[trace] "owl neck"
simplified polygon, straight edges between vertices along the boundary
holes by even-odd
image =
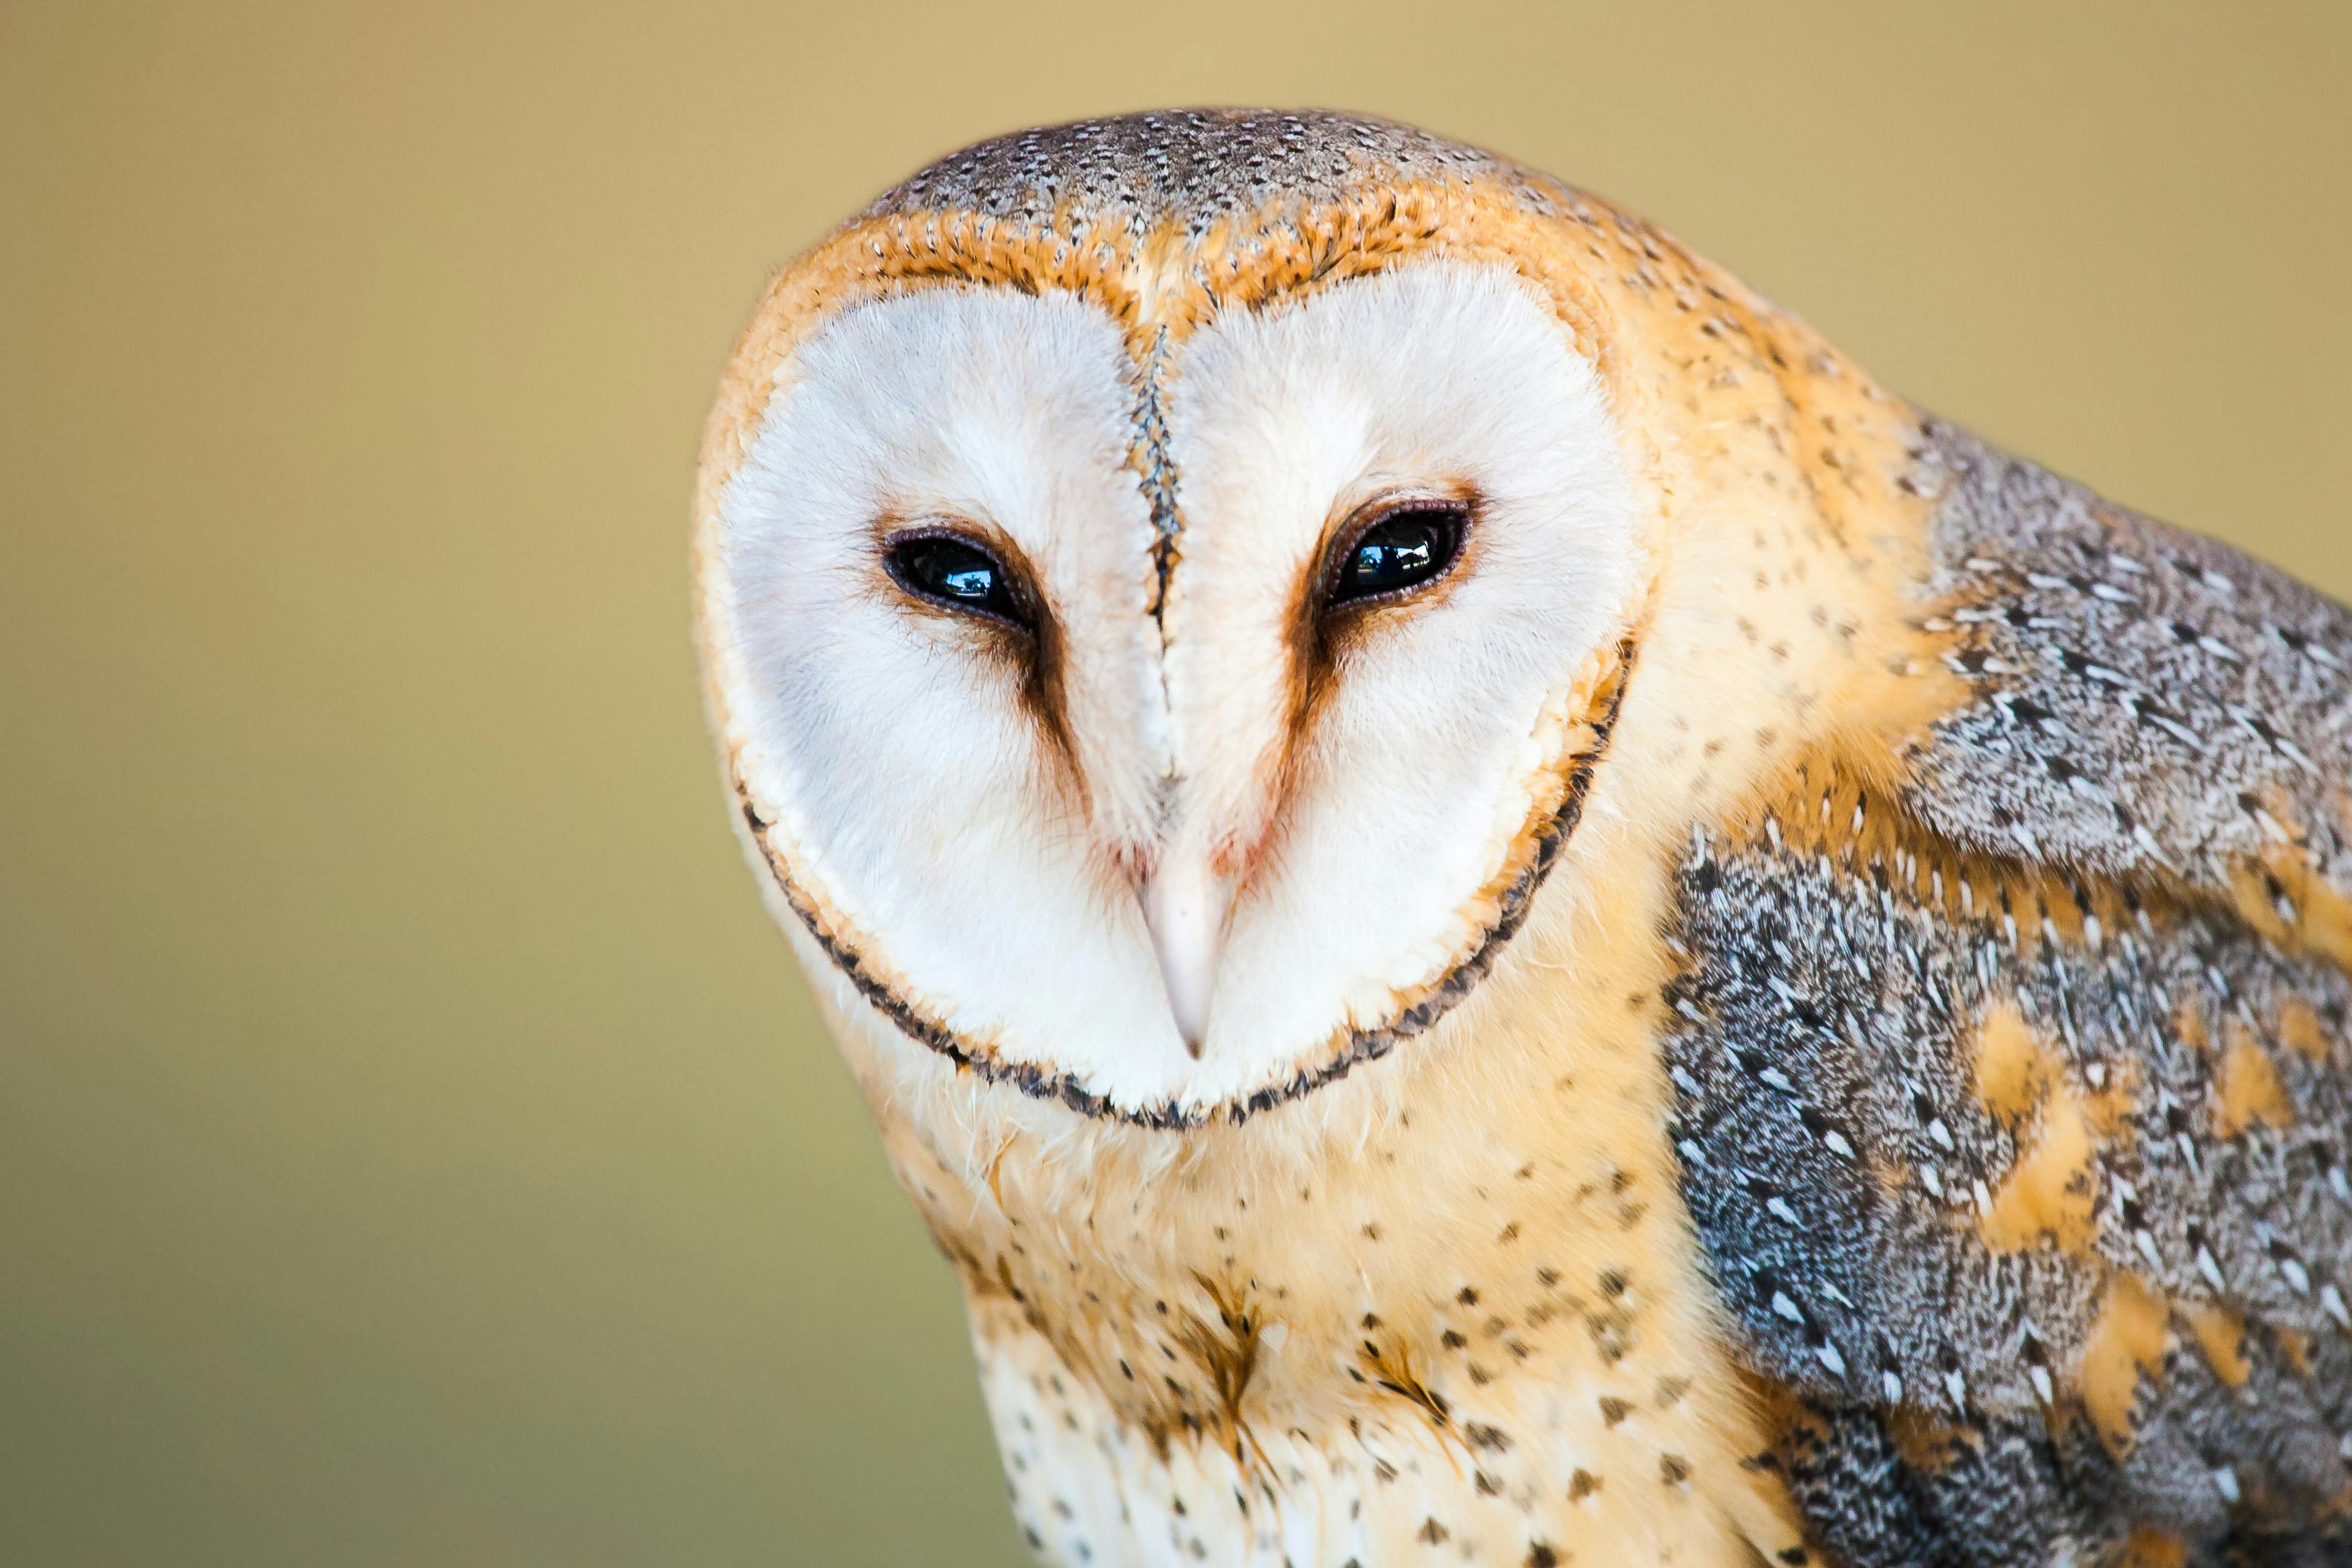
[[[1173,1133],[1095,1121],[990,1089],[942,1078],[935,1103],[900,1080],[876,1098],[896,1169],[961,1280],[1017,1509],[1060,1558],[1106,1562],[1107,1506],[1202,1536],[1211,1561],[1250,1562],[1269,1519],[1349,1521],[1371,1563],[1383,1540],[1508,1539],[1513,1563],[1612,1540],[1624,1552],[1731,1563],[1785,1526],[1775,1483],[1747,1462],[1760,1448],[1698,1274],[1664,1131],[1668,1093],[1657,1055],[1664,857],[1645,837],[1610,833],[1570,843],[1539,916],[1514,942],[1516,956],[1436,1030],[1328,1088],[1244,1122]]]

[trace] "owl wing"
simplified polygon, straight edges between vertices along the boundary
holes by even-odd
[[[1922,455],[1937,503],[1931,593],[1969,696],[1905,758],[1903,787],[1876,794],[1825,760],[1747,829],[1700,833],[1680,866],[1667,1050],[1685,1197],[1774,1441],[1770,1453],[1832,1559],[1858,1564],[2346,1561],[2352,1549],[2352,1072],[2347,1071],[2352,862],[2345,843],[2352,775],[2352,621],[2341,608],[2240,553],[2113,508],[2081,488],[1931,423]]]

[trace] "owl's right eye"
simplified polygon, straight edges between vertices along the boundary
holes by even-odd
[[[898,586],[917,598],[945,609],[1000,622],[1024,631],[1034,631],[1034,620],[1024,591],[1013,573],[988,549],[966,537],[942,530],[896,535],[885,545],[884,567]]]

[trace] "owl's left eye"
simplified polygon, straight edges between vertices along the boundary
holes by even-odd
[[[1357,528],[1342,536],[1331,565],[1325,601],[1331,606],[1402,597],[1445,575],[1460,553],[1467,520],[1466,509],[1454,503],[1416,502],[1385,509]]]
[[[946,531],[898,535],[885,545],[884,567],[900,587],[917,598],[946,608],[999,621],[1027,631],[1034,628],[1025,596],[1013,573],[987,548],[968,538]]]

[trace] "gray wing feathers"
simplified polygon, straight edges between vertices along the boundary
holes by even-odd
[[[2352,776],[2352,625],[2342,608],[2276,570],[2224,546],[2108,506],[2088,491],[1940,423],[1928,424],[1929,455],[1948,488],[1935,528],[1935,595],[1952,601],[1973,645],[1958,664],[1979,699],[1938,727],[1908,804],[1937,830],[1994,852],[2054,859],[2110,873],[2168,868],[2196,881],[2226,887],[2233,867],[2292,838],[2336,889],[2352,888],[2340,795]]]
[[[2224,547],[2140,519],[1942,424],[1925,427],[1923,484],[1941,488],[1930,591],[1958,633],[1953,663],[1974,694],[1912,757],[1908,793],[1872,806],[1902,819],[1895,851],[1763,835],[1697,843],[1680,868],[1666,1057],[1677,1099],[1674,1134],[1690,1210],[1750,1366],[1789,1414],[1773,1455],[1833,1559],[1854,1563],[2116,1563],[2136,1539],[2180,1549],[2188,1563],[2352,1562],[2352,1091],[2345,1043],[2352,988],[2325,941],[2289,940],[2308,909],[2250,919],[2243,889],[2314,902],[2352,886],[2340,797],[2352,773],[2351,624],[2332,602]],[[2044,1245],[1988,1244],[1987,1206],[2051,1127],[2054,1098],[2022,1118],[1987,1107],[1974,1070],[1979,1029],[1995,1008],[2014,1009],[2043,1043],[2059,1092],[2113,1107],[2079,1173],[2089,1204],[2080,1237]],[[2093,1362],[2116,1354],[2111,1307],[2126,1286],[2158,1304],[2161,1353],[2121,1364],[2127,1441],[2093,1418]],[[1922,894],[1919,862],[1945,855],[2011,867],[2000,907],[1965,917]],[[2029,899],[2056,897],[2106,915],[2039,939]],[[2259,1051],[2263,1114],[2234,1107],[2230,1049]]]

